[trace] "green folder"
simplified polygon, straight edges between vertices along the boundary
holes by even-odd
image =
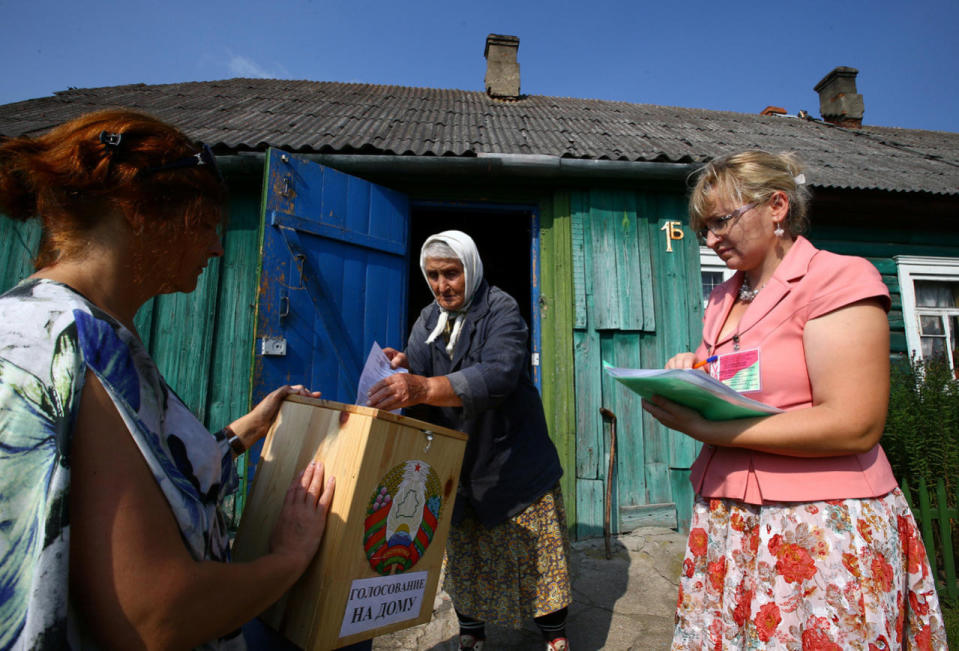
[[[615,368],[604,361],[604,371],[636,393],[646,398],[657,395],[695,410],[708,420],[727,420],[768,415],[782,412],[782,410],[746,397],[705,373],[697,370],[665,369],[643,369]]]

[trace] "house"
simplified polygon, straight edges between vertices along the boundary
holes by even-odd
[[[698,341],[704,294],[721,279],[726,268],[700,246],[686,223],[687,178],[705,160],[747,147],[796,152],[804,161],[813,193],[810,240],[823,249],[865,256],[877,266],[893,295],[891,354],[944,352],[959,367],[959,134],[863,125],[865,99],[855,90],[856,69],[837,67],[818,83],[821,118],[771,108],[751,114],[522,94],[519,81],[518,37],[489,35],[485,92],[328,82],[252,79],[66,90],[49,97],[0,106],[0,135],[35,134],[87,111],[114,106],[138,108],[175,124],[214,148],[232,194],[225,258],[209,266],[194,294],[161,296],[137,315],[138,328],[173,387],[211,427],[218,428],[279,382],[301,381],[335,399],[352,402],[357,371],[373,341],[400,348],[416,314],[431,298],[418,270],[418,246],[429,233],[459,227],[475,236],[490,280],[518,298],[531,325],[534,370],[565,470],[563,485],[570,520],[580,538],[601,534],[609,461],[609,434],[598,409],[616,414],[619,444],[613,470],[614,533],[645,523],[683,524],[690,500],[688,471],[698,445],[645,416],[636,399],[602,373],[603,360],[618,366],[660,366],[675,352],[692,349]],[[1,219],[0,290],[26,275],[36,230]]]

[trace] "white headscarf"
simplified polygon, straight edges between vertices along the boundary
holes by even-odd
[[[428,237],[421,248],[420,261],[421,270],[429,286],[429,281],[425,267],[426,262],[425,251],[431,243],[438,241],[449,246],[463,266],[465,287],[464,302],[461,308],[455,312],[451,312],[441,307],[437,324],[424,343],[430,344],[443,332],[450,317],[454,319],[453,327],[446,350],[451,357],[465,320],[463,317],[468,309],[475,293],[483,279],[483,265],[473,239],[467,234],[457,230],[449,230]]]

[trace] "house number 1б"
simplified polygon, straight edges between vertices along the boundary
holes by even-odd
[[[666,252],[673,252],[672,243],[673,240],[683,240],[684,234],[681,228],[681,221],[668,221],[663,224],[660,230],[664,231],[666,235]]]

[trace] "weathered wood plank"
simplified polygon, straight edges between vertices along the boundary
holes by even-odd
[[[576,449],[576,477],[583,479],[596,479],[601,477],[600,466],[605,454],[605,447],[601,428],[599,409],[602,405],[602,380],[600,340],[599,335],[594,329],[584,331],[575,331],[573,337],[575,365],[575,393],[577,444]]]
[[[637,206],[635,192],[620,192],[612,197],[622,205],[621,210],[616,213],[619,217],[614,232],[617,238],[615,271],[619,290],[619,329],[639,330],[647,328],[646,307],[652,305],[644,292],[648,283],[643,283],[643,277],[649,275],[648,260],[638,241]]]
[[[571,236],[571,256],[574,310],[572,328],[587,328],[586,268],[584,223],[588,216],[588,199],[585,192],[572,192],[569,196],[569,208]]]
[[[604,515],[603,511],[605,486],[603,481],[596,479],[581,479],[577,479],[576,506],[578,515],[576,533],[578,539],[603,536],[603,529]]]
[[[896,353],[906,353],[908,349],[905,334],[902,332],[890,332],[890,351]]]
[[[882,280],[887,286],[891,292],[898,294],[901,290],[897,273],[893,272],[894,273],[881,273]]]
[[[807,236],[818,248],[825,248],[816,243],[826,241],[856,242],[868,245],[877,244],[892,244],[901,248],[928,245],[935,245],[942,242],[944,237],[951,236],[946,232],[937,232],[928,228],[919,227],[915,228],[884,228],[871,223],[868,228],[835,226],[829,224],[817,223],[814,219],[811,231]]]
[[[215,335],[212,355],[210,395],[208,418],[212,429],[218,429],[246,412],[250,408],[252,360],[254,355],[254,318],[256,299],[256,286],[259,267],[259,249],[262,229],[256,205],[253,201],[234,200],[231,205],[231,218],[224,240],[225,254],[222,261]]]
[[[151,341],[150,353],[167,382],[181,398],[199,420],[205,421],[208,402],[208,389],[210,382],[210,367],[212,354],[220,260],[213,260],[200,277],[196,290],[188,294],[170,294],[158,296],[154,301],[154,335]]]
[[[15,221],[4,216],[0,215],[0,278],[0,293],[5,292],[34,272],[32,261],[36,253],[41,233],[40,223],[36,220],[25,222]]]
[[[895,261],[889,258],[872,257],[868,257],[869,262],[873,264],[884,277],[888,275],[896,278],[898,271],[898,266]]]
[[[151,298],[138,310],[134,318],[134,326],[144,346],[147,350],[151,350],[155,315],[154,310],[155,299]]]
[[[677,515],[675,505],[671,503],[661,503],[659,504],[651,504],[631,506],[621,506],[619,512],[622,532],[628,532],[641,527],[652,526],[672,528],[677,528]]]
[[[647,480],[645,464],[645,440],[643,424],[643,412],[640,397],[604,373],[603,378],[604,404],[617,417],[617,449],[615,455],[616,474],[615,485],[616,504],[620,506],[647,504]],[[605,337],[603,358],[616,366],[632,368],[641,367],[640,339],[643,335],[638,332],[612,332]],[[605,432],[607,441],[609,437],[608,425]],[[604,462],[604,469],[608,468],[608,463]],[[607,457],[609,446],[607,442]]]
[[[683,242],[683,248],[686,263],[685,267],[687,292],[699,298],[702,291],[702,278],[700,248],[698,240],[688,224],[688,216],[683,219],[683,231],[685,235]],[[687,313],[689,333],[689,349],[695,349],[702,340],[702,332],[704,308],[700,301],[696,299],[694,307],[690,301],[690,308]],[[687,208],[684,201],[681,205],[685,215]]]
[[[586,245],[588,316],[592,329],[612,329],[621,327],[622,320],[621,299],[621,287],[618,280],[617,255],[620,244],[617,229],[618,210],[613,193],[593,190],[589,195],[589,217],[584,224],[584,233]]]
[[[695,494],[690,479],[690,470],[686,468],[670,468],[669,477],[671,492],[673,498],[678,530],[685,532],[689,531]]]
[[[576,433],[574,387],[573,332],[570,325],[573,319],[573,285],[574,249],[572,244],[570,194],[563,192],[547,198],[540,205],[540,266],[542,351],[541,366],[544,408],[551,437],[557,448],[564,471],[561,485],[567,510],[567,524],[572,529],[577,520],[576,479]]]
[[[906,244],[895,242],[875,242],[827,240],[818,238],[812,241],[816,247],[837,253],[865,257],[890,257],[900,255],[955,257],[957,247],[944,244],[940,245],[928,244]]]
[[[668,484],[668,470],[670,454],[670,431],[645,411],[642,411],[645,448],[644,463],[647,489],[646,502],[667,502],[672,500]],[[662,367],[660,344],[658,336],[644,335],[640,342],[642,367],[649,368]]]
[[[647,204],[641,201],[635,193],[630,196],[630,205],[636,216],[636,240],[634,244],[635,250],[639,259],[639,281],[642,286],[642,330],[653,333],[656,329],[657,318],[655,304],[653,263],[651,253],[652,244],[654,240],[651,236],[648,226],[650,218],[646,212]]]

